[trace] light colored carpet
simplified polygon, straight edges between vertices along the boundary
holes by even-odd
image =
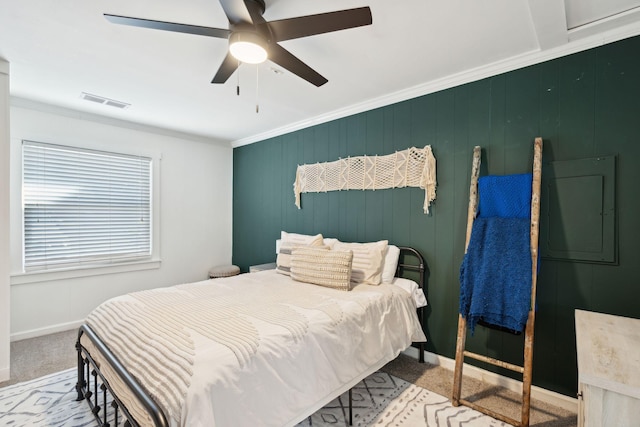
[[[353,388],[353,426],[427,426],[431,427],[456,426],[482,427],[487,426],[507,426],[505,424],[465,407],[454,408],[446,398],[383,372],[376,372]],[[0,425],[16,427],[38,426],[61,427],[89,427],[98,426],[86,401],[77,402],[75,389],[76,369],[70,369],[25,382],[16,384],[0,389]],[[298,424],[297,427],[324,427],[348,425],[348,398],[345,394],[319,410],[308,419]]]
[[[74,367],[77,363],[75,344],[77,337],[77,330],[69,330],[34,338],[11,342],[10,349],[10,380],[0,383],[0,387],[26,381]]]

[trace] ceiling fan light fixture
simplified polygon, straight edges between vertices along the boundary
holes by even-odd
[[[229,49],[210,83],[224,84],[238,68],[241,62],[259,64],[267,59],[319,88],[329,81],[283,47],[280,42],[364,26],[372,24],[371,9],[367,6],[270,21],[266,21],[263,16],[266,7],[265,0],[219,0],[228,20],[228,25],[224,28],[209,27],[108,14],[104,14],[105,18],[112,23],[143,28],[204,36],[227,40]]]
[[[237,59],[242,62],[252,64],[258,64],[263,62],[268,58],[267,49],[267,44],[263,37],[254,32],[246,31],[236,31],[231,34],[229,40],[229,49],[231,54]]]

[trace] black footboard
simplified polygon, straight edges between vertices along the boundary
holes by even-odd
[[[168,421],[163,411],[138,382],[127,371],[123,366],[88,325],[82,325],[79,330],[76,346],[78,361],[78,380],[76,386],[78,401],[86,399],[99,425],[104,427],[133,426],[140,426],[113,390],[99,368],[99,364],[81,344],[81,337],[84,335],[89,338],[104,359],[124,382],[132,394],[142,404],[154,423],[154,427],[169,427]]]

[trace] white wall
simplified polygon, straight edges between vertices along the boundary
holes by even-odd
[[[229,145],[165,132],[155,132],[143,127],[51,108],[35,108],[23,102],[13,102],[11,108],[11,256],[11,340],[22,339],[76,327],[93,308],[108,298],[128,292],[206,279],[208,271],[212,266],[231,262],[232,237],[232,149]],[[152,155],[155,159],[161,157],[160,166],[160,267],[156,269],[26,283],[22,274],[21,140],[30,140],[59,144],[76,145],[117,152]]]
[[[0,237],[0,366],[0,382],[9,379],[10,373],[10,357],[9,353],[10,347],[9,337],[10,329],[10,297],[9,274],[9,230],[9,176],[10,172],[9,117],[10,110],[9,103],[9,64],[0,58]]]

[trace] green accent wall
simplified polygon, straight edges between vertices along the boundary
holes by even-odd
[[[427,350],[453,359],[455,352],[459,289],[458,278],[464,247],[472,150],[475,145],[483,146],[482,175],[530,172],[532,166],[534,137],[540,136],[544,139],[543,163],[616,155],[616,233],[617,265],[542,259],[538,283],[538,305],[535,333],[533,384],[575,397],[577,385],[574,314],[576,308],[640,318],[640,216],[639,179],[640,175],[640,36],[337,120],[234,149],[233,182],[233,262],[246,272],[251,265],[275,261],[275,242],[282,230],[362,242],[388,239],[392,244],[412,246],[424,254],[428,267],[426,326]],[[302,210],[294,206],[293,184],[297,165],[334,160],[349,156],[384,154],[430,143],[437,161],[437,198],[426,216],[421,210],[425,192],[416,188],[369,191],[345,191],[302,195]],[[468,341],[467,349],[515,363],[522,363],[522,337],[479,327]]]

